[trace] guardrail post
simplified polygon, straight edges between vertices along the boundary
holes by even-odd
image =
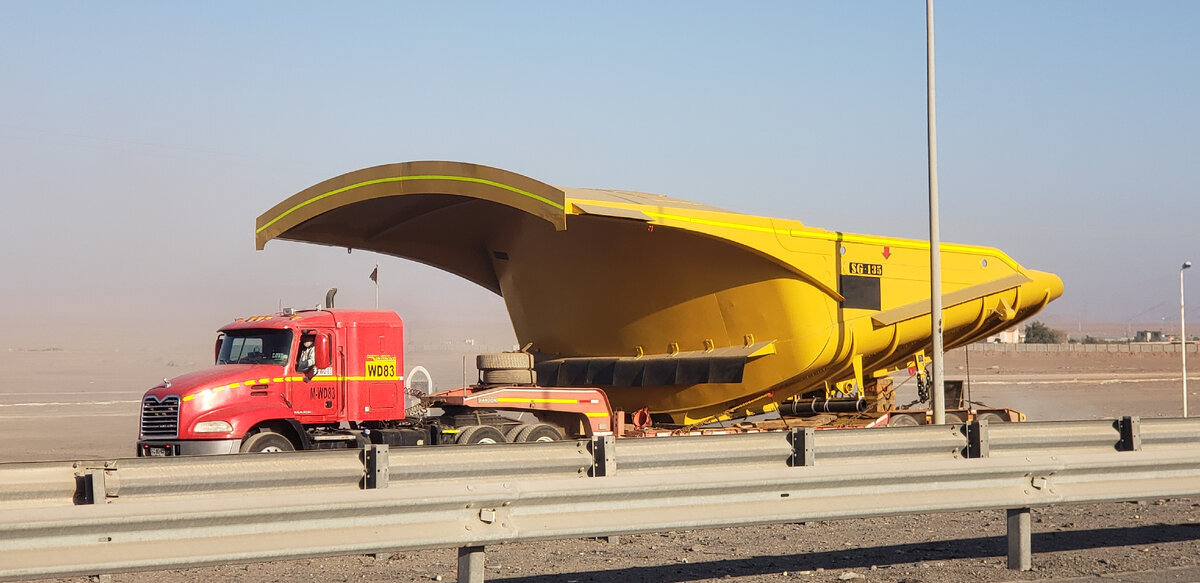
[[[1118,451],[1141,451],[1140,426],[1140,418],[1136,416],[1124,416],[1116,422],[1117,428],[1120,433],[1120,440],[1117,445]]]
[[[363,489],[374,489],[387,488],[389,483],[389,446],[385,444],[371,444],[364,447],[363,454],[364,473],[363,484]],[[384,561],[390,559],[390,553],[374,553],[370,555],[378,561]]]
[[[1007,509],[1007,530],[1008,548],[1007,565],[1009,569],[1024,571],[1030,570],[1032,566],[1031,556],[1032,552],[1031,545],[1031,508],[1019,508],[1017,509]]]
[[[105,468],[88,467],[76,473],[76,492],[74,501],[76,505],[85,505],[104,504],[106,500],[106,491]],[[112,578],[110,574],[98,574],[87,577],[90,583],[112,583]]]
[[[793,452],[788,461],[789,467],[806,466],[812,466],[815,462],[815,432],[814,428],[808,427],[803,428],[795,428],[788,434],[788,438],[793,448]]]
[[[482,546],[468,546],[458,548],[458,583],[484,583],[485,558],[485,548]]]
[[[589,445],[589,449],[593,457],[593,465],[589,476],[594,477],[601,477],[614,475],[616,471],[615,446],[615,436],[593,436]],[[619,544],[619,536],[613,535],[604,538],[611,544]]]

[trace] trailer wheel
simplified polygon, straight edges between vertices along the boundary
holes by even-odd
[[[506,441],[510,443],[516,443],[520,441],[518,437],[523,430],[530,426],[526,424],[516,424],[504,431],[505,435]]]
[[[504,353],[478,354],[476,360],[476,368],[483,371],[490,370],[528,370],[533,368],[533,358],[531,354],[524,352],[506,352]]]
[[[481,381],[485,384],[495,385],[506,384],[536,384],[536,375],[535,371],[527,369],[499,369],[497,370],[483,370],[481,374]]]
[[[915,426],[920,425],[920,423],[913,415],[898,415],[893,413],[886,426],[892,427]]]
[[[460,431],[457,438],[456,443],[460,445],[477,444],[491,444],[506,443],[507,441],[503,433],[497,428],[490,426],[468,426]]]
[[[239,452],[246,453],[274,453],[295,451],[295,447],[287,438],[280,434],[269,430],[264,430],[244,438]]]
[[[995,412],[982,412],[977,417],[977,421],[986,421],[990,424],[1003,423],[1011,422],[1009,419]]]
[[[541,423],[526,426],[513,442],[548,442],[561,441],[563,437],[562,433],[552,425]]]
[[[950,411],[944,412],[945,424],[963,424],[967,423],[967,416],[966,412]]]

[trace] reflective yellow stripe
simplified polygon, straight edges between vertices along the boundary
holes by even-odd
[[[814,231],[790,230],[786,233],[793,237],[811,238],[836,242],[839,241],[849,243],[883,245],[909,248],[919,250],[928,250],[930,246],[928,241],[904,239],[895,239],[875,236],[852,234],[844,234]],[[941,249],[948,251],[993,255],[1011,266],[1013,262],[1003,253],[991,248],[947,243],[941,243]]]
[[[608,417],[609,415],[608,413],[604,412],[589,412],[585,413],[586,418],[587,417]]]
[[[638,209],[646,214],[655,218],[672,220],[707,225],[759,232],[775,234],[777,230],[771,227],[764,227],[735,223],[705,219],[690,217],[665,213],[661,213]]]
[[[641,210],[646,214],[655,218],[712,226],[795,237],[856,244],[870,244],[910,248],[920,250],[928,250],[930,244],[926,241],[888,238],[882,237],[813,230],[780,229],[699,218]],[[1015,270],[1020,268],[1005,254],[992,248],[955,244],[941,243],[941,249],[946,251],[993,256]]]
[[[253,379],[240,382],[235,382],[225,385],[207,388],[200,390],[195,393],[182,397],[182,401],[189,401],[194,399],[198,396],[208,392],[219,392],[238,388],[242,386],[251,387],[270,383],[295,382],[305,380],[301,375],[292,377],[278,377],[271,379]],[[400,377],[377,378],[357,377],[321,376],[312,379],[323,381],[349,381],[386,380],[399,381]],[[561,402],[574,403],[574,400],[561,400]],[[529,402],[522,399],[517,402]],[[543,402],[551,402],[544,400]]]
[[[355,189],[376,184],[407,181],[412,180],[446,180],[475,183],[492,186],[525,196],[549,205],[560,210],[565,210],[563,205],[527,191],[494,181],[479,178],[444,175],[413,175],[384,178],[365,181],[330,191],[300,203],[285,211],[256,230],[256,234],[261,232],[286,216],[305,206],[323,199]]]
[[[564,404],[574,404],[578,403],[578,399],[559,399],[537,398],[498,398],[497,403],[541,403]]]

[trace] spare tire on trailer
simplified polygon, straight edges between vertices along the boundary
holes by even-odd
[[[461,429],[456,440],[456,444],[462,445],[475,444],[489,444],[506,443],[507,441],[504,435],[497,427],[486,426],[468,426]]]
[[[481,382],[486,385],[500,385],[504,384],[527,385],[531,385],[536,383],[536,375],[535,371],[527,369],[502,369],[500,370],[483,370],[481,373]]]
[[[495,370],[506,370],[513,369],[528,370],[533,368],[534,364],[532,354],[524,352],[506,352],[504,353],[478,354],[476,360],[476,368],[482,371]]]

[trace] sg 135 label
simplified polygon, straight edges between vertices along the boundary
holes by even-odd
[[[883,276],[883,266],[880,264],[875,264],[851,262],[849,265],[849,274],[852,275],[879,276]]]

